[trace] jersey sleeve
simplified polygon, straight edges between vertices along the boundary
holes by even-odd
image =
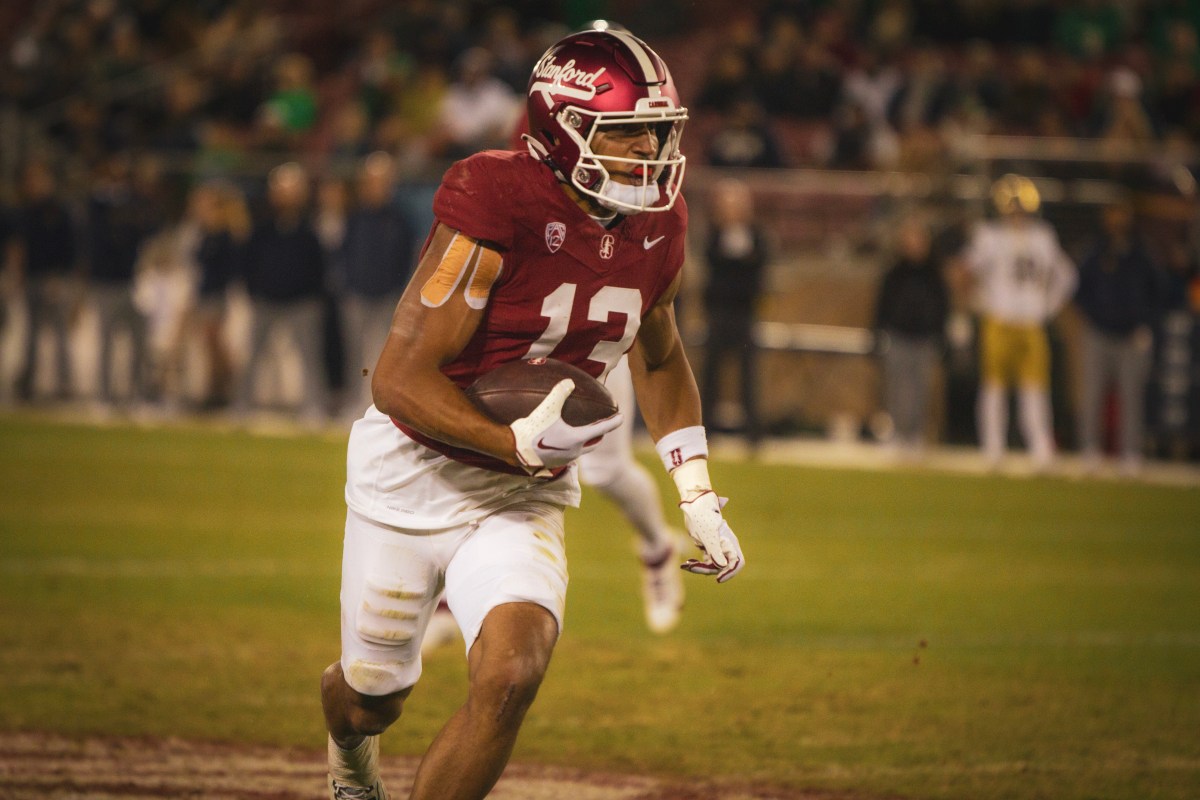
[[[484,153],[456,162],[446,173],[434,197],[433,210],[439,222],[472,238],[494,244],[503,250],[511,249],[514,240],[513,205],[515,198],[506,197],[511,188],[497,179],[496,170]]]

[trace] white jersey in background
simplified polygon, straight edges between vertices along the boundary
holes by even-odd
[[[977,302],[982,313],[991,318],[1012,324],[1042,324],[1055,315],[1073,293],[1077,280],[1074,264],[1062,249],[1056,234],[1048,223],[1037,219],[1028,219],[1016,224],[1003,221],[984,222],[977,226],[968,243],[965,254],[968,267],[977,280]]]

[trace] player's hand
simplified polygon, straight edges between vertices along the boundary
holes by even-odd
[[[699,575],[717,575],[717,583],[723,583],[737,575],[744,568],[745,560],[737,538],[721,514],[727,499],[718,497],[714,491],[707,490],[691,499],[680,502],[688,533],[705,554],[705,560],[689,559],[682,565],[682,569]]]
[[[558,383],[529,415],[513,422],[510,426],[514,435],[516,456],[526,471],[537,477],[551,477],[553,469],[568,465],[598,445],[602,436],[620,426],[623,417],[619,414],[584,426],[570,426],[563,420],[561,414],[564,403],[575,387],[574,380],[564,379]]]

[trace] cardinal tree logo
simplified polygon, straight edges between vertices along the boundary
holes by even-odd
[[[602,259],[606,260],[611,259],[614,250],[615,240],[613,234],[606,234],[601,238],[599,253]]]
[[[612,250],[617,244],[617,240],[612,238],[612,234],[605,234],[600,241],[600,258],[607,260],[612,258]]]
[[[548,248],[551,253],[557,252],[565,242],[566,230],[565,224],[555,221],[547,224],[545,230],[545,240]]]

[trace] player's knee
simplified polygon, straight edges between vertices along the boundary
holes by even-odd
[[[498,660],[481,669],[472,681],[472,699],[489,718],[501,725],[518,724],[536,697],[546,670],[546,663],[538,658],[517,655]]]
[[[380,735],[400,718],[403,706],[403,698],[393,695],[381,698],[372,698],[375,702],[363,705],[355,704],[348,709],[347,721],[356,734],[366,736]]]

